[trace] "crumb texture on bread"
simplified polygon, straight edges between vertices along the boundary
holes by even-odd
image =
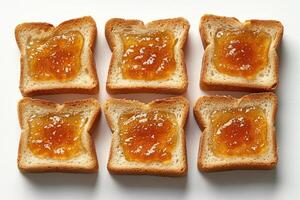
[[[45,23],[23,23],[18,25],[15,30],[15,35],[18,47],[19,47],[21,55],[21,64],[20,87],[23,96],[30,96],[42,94],[71,93],[82,93],[95,94],[98,90],[98,79],[95,67],[94,56],[94,50],[97,33],[96,23],[92,17],[83,17],[80,18],[69,20],[62,23],[55,27],[51,24]],[[70,80],[62,81],[57,80],[41,81],[32,79],[29,72],[30,68],[28,65],[28,57],[27,46],[30,41],[43,40],[53,37],[53,36],[67,33],[72,31],[78,31],[83,37],[83,44],[80,56],[80,69],[76,77]]]
[[[231,90],[254,91],[273,91],[277,86],[279,77],[278,72],[279,61],[278,52],[283,33],[283,26],[279,21],[271,20],[247,20],[242,23],[238,19],[231,17],[224,17],[212,15],[204,15],[201,19],[200,26],[199,28],[202,41],[205,51],[203,56],[202,65],[200,85],[203,90]],[[262,70],[257,73],[253,79],[249,79],[239,76],[232,76],[219,72],[213,64],[213,57],[215,49],[215,37],[217,32],[221,30],[241,30],[245,28],[252,31],[264,32],[270,35],[271,39],[270,47],[268,53],[268,64]]]
[[[213,171],[233,169],[270,169],[276,166],[278,158],[277,157],[277,148],[275,132],[275,120],[277,108],[277,96],[272,93],[253,93],[255,94],[246,95],[239,99],[228,96],[204,96],[199,98],[194,108],[194,115],[202,131],[203,131],[200,139],[198,159],[198,166],[201,171]],[[265,152],[256,156],[223,157],[215,156],[210,147],[212,134],[211,116],[214,111],[235,108],[243,108],[251,106],[256,106],[263,109],[263,111],[266,117],[267,125],[267,147]]]
[[[42,100],[35,100],[26,97],[20,101],[18,107],[19,121],[21,129],[21,133],[18,156],[18,166],[21,171],[28,172],[94,172],[98,170],[98,163],[93,140],[91,134],[91,130],[99,116],[100,112],[100,105],[96,99],[87,99],[67,102],[63,104],[57,104],[53,102]],[[29,148],[28,144],[30,133],[29,119],[30,120],[32,116],[44,116],[50,114],[56,114],[58,113],[82,113],[83,127],[80,136],[82,146],[82,150],[80,154],[65,160],[53,159],[50,157],[44,157],[36,156]]]
[[[167,176],[181,176],[186,174],[187,170],[186,150],[185,141],[185,133],[184,129],[189,107],[188,101],[183,97],[174,97],[172,98],[162,99],[153,101],[148,104],[145,104],[135,100],[115,99],[110,99],[105,102],[103,109],[110,128],[112,131],[112,140],[108,165],[108,169],[111,173],[122,174],[147,174]],[[119,118],[121,114],[134,111],[143,111],[152,110],[154,109],[169,112],[175,114],[178,125],[177,143],[172,152],[172,157],[170,161],[166,163],[164,162],[147,162],[147,163],[136,161],[128,161],[125,157],[120,141],[120,128],[118,125]]]
[[[108,93],[122,93],[143,92],[166,93],[183,93],[187,87],[187,76],[183,49],[187,39],[189,29],[189,25],[188,21],[182,18],[167,19],[154,21],[145,24],[139,20],[129,20],[114,18],[106,22],[105,31],[106,38],[112,52],[112,56],[110,64],[106,86]],[[123,78],[121,66],[122,66],[123,50],[123,42],[121,36],[122,34],[127,33],[141,34],[154,32],[152,31],[170,31],[173,35],[175,40],[174,53],[174,57],[176,65],[175,70],[168,78],[160,80],[141,80],[127,79]]]

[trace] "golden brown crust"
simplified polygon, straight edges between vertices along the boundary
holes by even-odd
[[[147,175],[170,176],[186,176],[188,168],[187,167],[186,144],[185,129],[186,121],[188,117],[189,109],[189,103],[187,99],[181,96],[176,96],[178,97],[174,97],[159,99],[152,101],[147,104],[140,102],[136,100],[118,99],[113,98],[106,101],[103,106],[105,116],[108,124],[113,133],[117,127],[113,127],[115,123],[110,114],[108,110],[109,104],[120,104],[126,107],[131,107],[134,109],[143,109],[145,110],[155,108],[161,108],[163,109],[173,104],[184,104],[184,110],[182,114],[182,120],[181,122],[183,130],[182,134],[183,134],[181,146],[183,151],[183,156],[184,166],[179,169],[156,169],[141,167],[137,167],[133,168],[133,167],[128,168],[121,166],[117,167],[113,166],[111,161],[113,156],[112,144],[110,150],[109,160],[108,161],[107,168],[110,173],[117,174],[122,174]]]
[[[32,167],[28,168],[19,164],[18,165],[19,170],[24,173],[46,173],[51,172],[70,173],[94,173],[98,172],[98,165],[98,161],[95,161],[97,164],[96,164],[90,168],[86,168],[75,166],[77,167],[67,166],[53,166],[41,165],[37,167]]]
[[[29,166],[22,164],[21,160],[22,156],[22,148],[28,148],[26,147],[22,147],[25,143],[26,138],[21,133],[19,145],[17,164],[18,162],[18,168],[23,172],[29,172],[33,173],[38,172],[60,172],[83,173],[93,173],[98,171],[98,161],[94,143],[92,135],[94,127],[100,116],[101,112],[100,106],[97,100],[92,98],[80,100],[72,101],[65,102],[64,104],[58,104],[54,102],[45,100],[36,99],[32,99],[27,96],[19,101],[18,106],[18,115],[20,127],[23,131],[24,127],[24,121],[23,114],[25,110],[25,106],[29,104],[37,106],[44,108],[52,109],[54,111],[60,111],[63,109],[70,109],[85,105],[91,105],[95,106],[94,110],[95,110],[94,114],[90,118],[90,123],[88,124],[86,129],[88,134],[88,145],[87,152],[93,161],[85,166],[76,166],[76,164],[73,165],[75,166],[65,165],[63,163],[59,163],[56,165],[40,164],[33,166]],[[63,108],[58,110],[58,107],[60,107],[63,106]]]
[[[171,169],[165,170],[161,170],[142,168],[137,168],[139,167],[133,168],[115,168],[108,163],[107,168],[109,172],[113,174],[124,175],[151,175],[162,176],[177,177],[182,176],[186,176],[187,172],[187,166],[179,170]]]
[[[210,82],[206,82],[206,80],[205,79],[201,78],[200,83],[200,88],[205,91],[235,91],[254,92],[259,92],[274,91],[277,87],[279,80],[277,80],[277,83],[272,85],[271,87],[259,86],[254,87],[249,85],[235,84],[231,84],[230,86],[227,84],[226,83],[222,84],[220,83],[214,84]],[[202,77],[204,76],[205,72],[201,73],[201,77]],[[278,71],[277,69],[276,71]]]
[[[255,19],[247,20],[243,23],[237,19],[233,17],[228,17],[212,15],[204,15],[201,19],[199,29],[202,42],[205,50],[202,61],[202,65],[200,83],[200,88],[204,90],[221,90],[244,91],[254,92],[269,91],[274,91],[277,87],[279,80],[279,58],[278,53],[283,34],[284,27],[279,21],[273,20],[259,20]],[[265,85],[242,83],[226,83],[218,82],[218,83],[206,80],[207,72],[210,61],[211,62],[208,58],[208,50],[206,47],[214,44],[210,44],[209,37],[205,28],[204,24],[209,21],[215,21],[221,24],[233,24],[237,27],[254,26],[262,26],[265,28],[272,28],[277,30],[276,35],[274,41],[274,47],[269,51],[275,51],[275,55],[271,58],[274,59],[274,68],[275,72],[274,83],[271,85]]]
[[[63,88],[50,89],[48,90],[43,89],[27,90],[25,92],[24,88],[20,87],[21,92],[24,97],[30,97],[39,95],[43,95],[62,94],[84,94],[93,95],[99,92],[99,87],[98,83],[97,86],[92,88],[86,88],[86,89],[82,87]]]
[[[205,166],[200,163],[202,162],[198,162],[198,168],[200,171],[207,172],[212,172],[230,170],[268,170],[272,169],[276,166],[277,162],[277,157],[276,160],[273,161],[267,164],[262,162],[261,163],[257,162],[255,163],[251,162],[235,163],[228,163],[223,165],[219,165],[208,167]]]
[[[144,93],[142,92],[158,93],[181,94],[185,92],[188,86],[188,81],[186,65],[184,57],[184,52],[183,50],[185,46],[188,36],[189,27],[190,27],[189,23],[185,18],[164,19],[153,21],[146,24],[142,21],[133,19],[129,20],[118,18],[112,18],[106,23],[105,28],[105,36],[112,53],[108,74],[108,78],[106,84],[106,88],[107,92],[111,94],[132,93]],[[113,63],[116,58],[117,60],[117,56],[114,52],[114,48],[118,45],[115,44],[116,40],[114,39],[113,32],[114,27],[131,27],[133,26],[137,28],[147,29],[148,28],[157,28],[169,26],[176,26],[176,24],[183,24],[185,31],[182,38],[180,38],[181,42],[179,47],[180,51],[180,59],[181,63],[179,65],[183,67],[183,72],[182,76],[183,78],[181,86],[175,86],[170,85],[166,86],[162,86],[158,84],[158,86],[149,86],[145,84],[144,86],[136,86],[116,85],[112,84],[109,77],[113,70]]]
[[[181,94],[185,92],[187,88],[187,84],[183,85],[185,86],[181,88],[175,88],[165,87],[159,86],[161,87],[150,87],[152,88],[146,87],[121,87],[123,88],[117,87],[118,88],[113,87],[108,84],[107,83],[106,88],[107,92],[110,94],[119,94],[138,93],[148,93],[167,94]]]
[[[273,126],[275,123],[276,116],[278,105],[278,99],[275,94],[270,92],[265,93],[257,93],[246,95],[238,99],[230,96],[204,96],[199,98],[196,103],[194,107],[194,115],[197,122],[199,126],[202,131],[199,144],[198,157],[198,162],[197,164],[200,171],[210,172],[217,171],[229,170],[240,169],[270,169],[274,168],[277,164],[278,160],[277,146],[276,139],[276,131],[274,127],[269,127],[272,128],[272,144],[272,152],[274,152],[274,156],[272,160],[268,162],[264,162],[254,161],[248,162],[242,161],[244,162],[234,163],[228,162],[224,164],[204,164],[204,160],[206,152],[204,146],[208,136],[206,128],[208,126],[200,112],[201,106],[206,102],[210,102],[216,105],[226,105],[231,107],[236,105],[237,107],[245,102],[253,102],[267,99],[273,102],[274,106],[274,110],[272,112],[272,119]]]
[[[96,42],[97,34],[97,29],[96,24],[93,18],[89,16],[73,19],[63,22],[56,27],[51,24],[47,23],[41,23],[37,22],[29,23],[23,23],[18,25],[15,29],[15,35],[16,41],[21,53],[20,64],[21,68],[19,88],[23,96],[31,96],[47,94],[77,93],[88,94],[96,94],[99,90],[99,86],[95,63],[94,58],[94,51]],[[93,81],[93,84],[86,86],[81,86],[80,84],[77,86],[66,86],[46,87],[31,89],[33,88],[27,88],[25,84],[24,77],[26,74],[24,70],[26,64],[25,61],[26,54],[25,49],[25,45],[22,39],[22,31],[35,30],[35,34],[46,32],[53,34],[63,32],[74,27],[84,25],[82,24],[91,24],[89,29],[91,36],[91,41],[88,45],[89,47],[88,52],[88,59],[91,64],[87,66],[87,70],[89,75]],[[56,83],[59,84],[59,82]]]

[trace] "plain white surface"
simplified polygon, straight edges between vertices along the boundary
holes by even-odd
[[[147,1],[137,0],[108,0],[104,1],[96,0],[54,0],[50,1],[30,0],[9,0],[1,4],[0,11],[1,15],[0,28],[0,64],[1,68],[0,89],[1,93],[0,111],[1,132],[0,147],[0,191],[1,199],[26,199],[30,200],[63,199],[139,199],[232,199],[299,199],[300,160],[299,156],[300,148],[299,121],[300,97],[299,93],[300,87],[300,50],[299,5],[297,1],[287,0],[244,1],[236,0],[217,1],[183,0],[179,1],[171,0],[151,0]],[[189,78],[189,86],[188,91],[185,95],[193,106],[197,98],[204,94],[199,87],[200,70],[203,51],[198,29],[200,17],[206,13],[230,16],[234,16],[242,20],[251,18],[280,20],[284,25],[285,29],[283,42],[281,48],[280,77],[280,84],[277,92],[280,102],[277,120],[277,136],[279,148],[279,163],[276,170],[266,171],[233,171],[207,174],[198,172],[196,164],[200,131],[191,111],[186,129],[189,172],[187,177],[179,178],[173,178],[142,176],[111,176],[106,169],[111,136],[103,114],[94,133],[99,162],[99,174],[22,174],[18,171],[16,162],[18,145],[20,131],[18,123],[16,107],[21,97],[18,87],[20,69],[19,64],[19,53],[14,36],[14,27],[21,22],[40,21],[52,23],[56,25],[62,21],[86,15],[90,15],[96,20],[98,29],[98,39],[96,47],[96,61],[100,84],[99,100],[102,102],[109,97],[105,90],[105,83],[111,54],[104,36],[104,25],[107,20],[113,17],[136,18],[146,21],[163,18],[178,17],[184,17],[189,21],[191,26],[186,51],[186,60]],[[169,95],[141,94],[117,95],[115,97],[135,98],[146,102],[159,97],[165,97]],[[43,98],[60,101],[87,97],[83,95],[61,95],[57,96],[48,96]],[[239,97],[241,93],[222,92],[213,92],[209,94],[232,94]]]

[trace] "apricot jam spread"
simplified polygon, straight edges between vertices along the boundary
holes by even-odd
[[[120,143],[124,153],[126,160],[131,161],[137,161],[149,163],[150,162],[169,162],[172,157],[172,153],[177,143],[177,138],[178,126],[175,115],[171,113],[163,111],[156,111],[139,112],[125,113],[120,116],[118,124],[120,128]]]
[[[213,63],[217,70],[222,73],[232,76],[241,77],[248,79],[254,79],[257,74],[267,66],[269,61],[268,57],[271,40],[271,36],[267,33],[262,31],[254,31],[246,29],[239,30],[234,30],[218,31],[215,36],[214,40],[215,44],[213,59]]]
[[[38,116],[32,115],[28,121],[30,131],[29,132],[28,146],[32,153],[37,156],[43,158],[48,158],[60,160],[66,160],[76,156],[82,153],[83,151],[81,139],[81,135],[84,118],[80,113],[65,113],[61,114],[48,114],[44,116]]]
[[[121,36],[123,43],[123,52],[124,52],[122,60],[122,75],[125,79],[146,80],[159,80],[166,79],[175,71],[176,65],[174,55],[174,47],[176,42],[172,33],[168,31],[157,31],[153,32],[140,34],[125,34]]]
[[[212,136],[211,147],[213,152],[216,156],[225,157],[253,156],[263,153],[266,149],[267,143],[267,122],[266,117],[262,108],[258,107],[245,107],[243,108],[237,108],[225,110],[215,111],[212,114],[211,120],[212,126]]]
[[[84,39],[81,33],[77,31],[71,31],[69,32],[52,36],[46,39],[38,40],[30,40],[27,45],[27,61],[29,68],[29,74],[32,79],[36,81],[62,81],[60,82],[71,80],[75,78],[80,70],[81,66],[81,52],[83,47]]]

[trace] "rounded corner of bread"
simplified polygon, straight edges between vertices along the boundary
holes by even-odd
[[[121,23],[127,20],[123,19],[124,18],[110,18],[110,19],[106,21],[105,25],[105,29],[106,29],[109,28],[107,29],[113,28],[113,26]]]
[[[101,106],[98,99],[97,99],[93,97],[89,98],[88,98],[90,102],[98,108],[99,107],[100,109]]]
[[[180,18],[184,23],[187,29],[191,28],[190,27],[190,23],[189,20],[183,17],[180,17]]]
[[[96,21],[95,20],[91,15],[86,15],[88,16],[81,17],[84,19],[90,22],[91,22],[91,23],[96,25]]]
[[[19,47],[19,43],[22,42],[20,40],[22,36],[21,35],[21,34],[24,29],[25,28],[23,22],[22,24],[18,24],[15,28],[14,30],[15,38],[18,44]]]
[[[265,91],[271,91],[271,92],[276,90],[278,86],[278,81],[274,81],[274,83]]]
[[[202,96],[203,97],[199,97],[195,103],[193,109],[194,116],[196,117],[196,120],[199,120],[200,116],[201,105],[202,107],[204,97]]]
[[[182,103],[185,107],[189,108],[190,104],[190,101],[184,96],[178,96],[180,102],[182,102]]]
[[[99,84],[99,82],[97,81],[95,81],[92,86],[88,89],[87,88],[87,92],[85,93],[93,95],[98,94],[100,89]]]
[[[205,25],[203,24],[209,21],[209,19],[210,19],[216,15],[209,14],[205,14],[203,15],[202,15],[200,19],[200,23],[199,23],[201,28],[201,26],[203,26]]]
[[[26,97],[30,96],[30,91],[28,91],[24,85],[20,83],[19,88],[20,91],[23,97]]]
[[[200,19],[203,20],[205,20],[213,15],[206,13],[202,15]]]
[[[279,161],[278,156],[276,151],[274,158],[274,159],[271,163],[271,165],[270,163],[271,169],[272,169],[277,167],[278,161],[278,159]]]
[[[104,111],[105,113],[108,109],[108,106],[109,108],[111,101],[112,103],[112,98],[109,98],[105,100],[101,103],[101,107]]]
[[[23,173],[24,172],[26,172],[26,168],[22,162],[21,157],[19,154],[17,161],[17,166],[19,170],[19,171]]]
[[[106,90],[108,94],[112,94],[112,95],[121,93],[120,90],[120,89],[114,87],[109,83],[107,83],[106,86]]]
[[[188,81],[187,80],[183,82],[181,87],[178,87],[178,93],[176,94],[182,94],[186,92],[188,88]]]
[[[182,17],[176,17],[178,18],[174,18],[170,20],[174,20],[175,24],[181,23],[186,30],[188,30],[190,28],[190,24],[188,20],[186,18]],[[176,23],[177,22],[179,23]]]
[[[99,169],[99,167],[98,163],[97,158],[94,158],[90,166],[88,168],[87,166],[86,172],[89,173],[98,173]]]
[[[199,84],[201,90],[208,91],[211,89],[210,84],[205,80],[207,79],[201,78]]]
[[[200,159],[202,158],[198,158],[197,167],[200,172],[210,172],[211,170],[211,168],[204,164],[202,160]]]
[[[109,160],[106,167],[109,173],[114,174],[122,174],[122,171],[124,174],[123,170],[118,168],[119,167],[114,166],[111,160]]]
[[[32,100],[30,97],[25,97],[21,98],[18,102],[18,107],[24,106],[24,105]]]
[[[273,160],[269,163],[264,166],[264,169],[268,169],[271,170],[276,168],[278,163],[278,158],[276,155],[274,158],[274,160]]]
[[[177,176],[187,176],[188,172],[188,167],[186,163],[181,167],[180,167],[177,173],[176,172]]]

